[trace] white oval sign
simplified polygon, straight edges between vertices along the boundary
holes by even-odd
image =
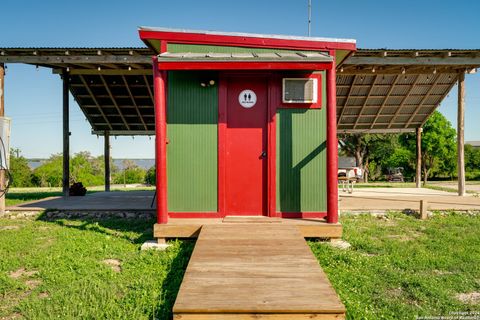
[[[241,106],[245,108],[251,108],[256,104],[257,98],[256,94],[252,90],[248,89],[241,91],[239,95],[238,100]]]

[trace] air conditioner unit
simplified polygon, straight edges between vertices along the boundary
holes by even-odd
[[[317,78],[283,78],[282,95],[282,99],[283,103],[317,103],[318,97],[318,83]]]

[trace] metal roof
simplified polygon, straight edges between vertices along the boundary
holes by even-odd
[[[234,32],[227,32],[215,31],[203,30],[183,29],[152,27],[143,26],[138,29],[145,31],[164,32],[189,33],[209,35],[232,36],[241,37],[264,38],[274,39],[291,40],[320,41],[318,42],[338,42],[351,43],[355,44],[357,40],[351,39],[332,38],[316,37],[297,36],[289,35],[267,34],[248,33]]]
[[[241,53],[193,53],[189,52],[183,53],[174,53],[166,52],[158,55],[159,62],[163,61],[167,62],[168,61],[172,62],[183,61],[208,62],[226,62],[230,61],[235,62],[252,62],[256,61],[269,62],[277,62],[275,61],[284,62],[292,61],[295,62],[329,62],[333,61],[333,58],[327,54],[319,52],[282,52],[260,53],[249,52]]]
[[[429,116],[438,106],[457,81],[459,72],[470,72],[475,68],[480,67],[480,50],[419,50],[360,49],[337,68],[337,122],[339,132],[388,132],[411,131],[422,126]],[[109,131],[111,135],[139,135],[154,134],[154,121],[152,67],[152,51],[147,48],[0,48],[0,62],[9,63],[24,63],[52,68],[55,74],[68,69],[71,82],[70,90],[92,127],[93,132],[99,134]]]

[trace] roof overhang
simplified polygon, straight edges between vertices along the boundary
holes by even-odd
[[[480,50],[449,49],[445,50],[407,50],[359,49],[341,65],[337,67],[337,127],[339,133],[362,133],[389,133],[412,131],[422,126],[454,86],[460,73],[470,73],[480,66]],[[152,51],[147,48],[0,48],[0,63],[23,63],[51,68],[54,73],[67,74],[70,78],[70,90],[92,128],[92,133],[101,134],[108,132],[112,135],[154,135],[154,104],[152,73]],[[288,63],[306,63],[313,69],[312,65],[326,63],[318,61],[258,61],[265,64]],[[245,61],[231,61],[230,65],[241,63],[257,63]],[[210,57],[199,63],[206,67]],[[218,57],[211,63],[222,63]],[[179,60],[161,63],[179,63]]]
[[[158,63],[158,68],[164,70],[264,70],[318,70],[331,69],[333,60],[333,57],[325,53],[313,52],[282,52],[260,53],[251,53],[247,52],[243,53],[174,53],[166,52],[158,55],[157,59]]]
[[[264,48],[290,50],[317,51],[323,51],[325,52],[334,51],[337,65],[341,63],[348,57],[351,52],[356,50],[356,41],[352,39],[344,39],[313,37],[246,33],[195,30],[175,29],[147,27],[140,27],[139,30],[140,37],[146,44],[149,47],[157,53],[162,53],[168,51],[168,43],[180,44],[205,45],[226,46],[252,48]]]

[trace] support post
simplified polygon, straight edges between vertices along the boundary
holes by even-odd
[[[167,177],[166,144],[167,144],[166,129],[166,76],[165,72],[158,69],[158,62],[155,56],[153,60],[155,112],[156,149],[156,182],[157,204],[157,223],[162,224],[166,224],[168,220],[167,191]]]
[[[334,60],[332,63],[331,69],[327,70],[327,148],[327,223],[338,223],[338,150],[336,108],[336,72],[335,68],[336,64]],[[335,52],[331,52],[331,56],[335,57]]]
[[[110,136],[109,131],[105,131],[104,134],[104,168],[105,178],[104,176],[105,182],[105,192],[110,192]]]
[[[422,165],[421,156],[422,152],[421,147],[422,135],[423,127],[422,129],[421,127],[416,129],[416,176],[415,180],[416,184],[416,188],[421,188],[422,176],[421,178]]]
[[[69,78],[69,74],[65,68],[62,73],[63,85],[63,170],[62,185],[63,195],[68,198],[69,194],[69,186],[70,172],[69,165],[70,155],[69,140],[70,136],[69,125],[69,84],[70,80]]]
[[[1,169],[0,172],[0,216],[1,216],[5,214],[5,198],[6,196],[5,191],[6,187],[5,174],[5,170]],[[5,73],[4,64],[0,62],[0,117],[4,117],[4,79]],[[7,153],[10,150],[6,150]]]
[[[465,170],[464,147],[464,127],[465,105],[465,72],[463,71],[459,73],[458,82],[458,99],[457,122],[457,153],[458,157],[457,161],[458,179],[458,196],[465,196]]]

